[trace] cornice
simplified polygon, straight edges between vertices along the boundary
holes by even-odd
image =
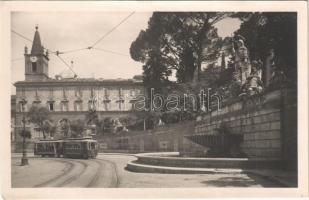
[[[116,86],[120,85],[133,86],[143,86],[143,82],[135,82],[131,80],[116,80],[118,79],[112,80],[82,80],[84,79],[78,80],[58,80],[50,79],[52,80],[36,81],[19,81],[15,83],[14,82],[14,86],[19,87],[32,86],[39,87],[43,87],[62,86]]]

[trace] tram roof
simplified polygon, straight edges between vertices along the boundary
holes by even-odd
[[[97,140],[94,140],[94,139],[90,137],[85,137],[87,138],[67,138],[63,140],[66,141],[86,141],[97,142]]]
[[[41,143],[54,142],[61,142],[64,140],[58,139],[41,139],[37,141],[35,141]]]
[[[96,142],[98,141],[90,137],[86,137],[82,138],[72,138],[56,139],[41,139],[35,142],[38,143],[43,143],[56,142],[71,141],[87,141],[92,142]]]

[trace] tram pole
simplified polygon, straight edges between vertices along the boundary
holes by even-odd
[[[25,142],[26,134],[26,126],[25,128],[26,122],[25,115],[25,111],[24,107],[26,103],[26,101],[24,98],[22,101],[22,115],[23,129],[22,131],[23,135],[22,133],[23,140],[22,145],[23,153],[21,161],[21,166],[24,166],[29,164],[28,161],[26,149],[26,140]]]

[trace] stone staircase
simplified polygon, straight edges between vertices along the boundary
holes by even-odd
[[[242,158],[207,158],[179,157],[179,152],[161,152],[159,153],[152,153],[136,154],[137,160],[129,162],[126,167],[127,170],[135,172],[150,173],[190,174],[203,174],[226,173],[242,173],[248,169],[266,169],[278,167],[280,164],[279,160],[254,159]]]

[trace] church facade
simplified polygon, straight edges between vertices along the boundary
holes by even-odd
[[[50,112],[51,119],[56,122],[62,119],[67,119],[71,120],[84,119],[89,110],[96,110],[99,118],[111,117],[114,118],[124,117],[134,111],[133,106],[137,96],[145,94],[145,90],[140,76],[136,76],[131,79],[105,79],[83,78],[78,78],[75,74],[70,77],[66,77],[56,76],[56,78],[49,77],[49,65],[48,67],[49,56],[42,45],[37,26],[33,42],[30,53],[25,46],[25,81],[19,81],[14,84],[16,88],[16,103],[15,126],[17,129],[22,127],[22,116],[33,106],[45,106]],[[37,133],[32,136],[36,138],[40,137]]]

